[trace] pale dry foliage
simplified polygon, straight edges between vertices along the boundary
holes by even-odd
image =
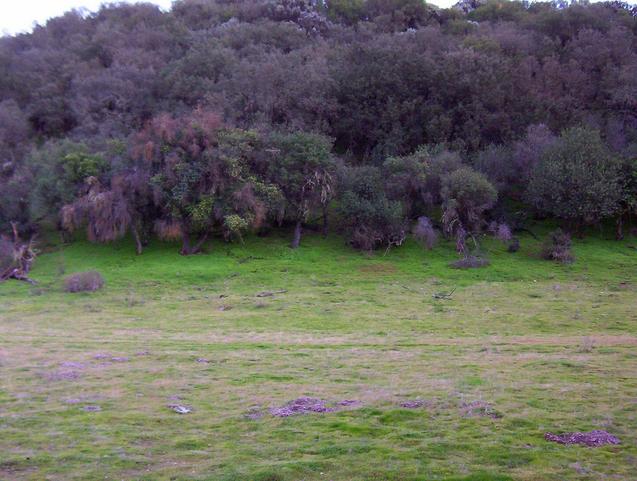
[[[63,228],[71,233],[86,224],[88,239],[92,242],[111,242],[121,238],[126,234],[132,222],[132,217],[128,203],[121,190],[104,190],[96,177],[89,177],[86,181],[88,192],[71,204],[63,206],[61,212],[61,220]]]
[[[426,248],[430,250],[435,246],[438,240],[438,233],[434,228],[430,219],[426,216],[422,216],[418,218],[416,225],[413,230],[413,234],[416,240]]]
[[[103,278],[99,272],[95,271],[88,271],[86,272],[82,272],[71,274],[64,279],[64,290],[71,293],[86,292],[93,292],[102,288],[105,283]]]
[[[168,241],[174,241],[182,239],[182,230],[181,225],[179,222],[172,219],[160,219],[155,222],[154,226],[154,230],[157,235],[161,240]]]

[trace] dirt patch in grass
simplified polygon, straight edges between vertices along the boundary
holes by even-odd
[[[410,400],[399,403],[400,407],[408,409],[415,409],[423,407],[427,404],[426,401],[417,399],[418,400]]]
[[[278,407],[270,408],[269,413],[276,417],[287,417],[296,415],[300,415],[316,413],[326,413],[335,412],[339,410],[350,408],[357,408],[363,405],[362,401],[355,399],[347,399],[333,403],[329,403],[323,399],[308,397],[300,397]],[[257,419],[263,416],[263,412],[253,407],[245,416],[251,419]]]
[[[595,430],[588,432],[574,432],[558,434],[546,433],[543,437],[548,441],[558,443],[564,445],[575,445],[573,444],[584,445],[590,447],[597,447],[607,445],[615,445],[620,444],[620,440],[618,438],[607,432],[602,430]]]
[[[37,469],[31,466],[27,466],[24,462],[18,461],[13,461],[0,461],[0,479],[6,479],[8,480],[17,478],[15,477],[19,474],[23,476],[37,471]]]
[[[270,408],[270,412],[273,416],[280,417],[286,417],[301,414],[333,412],[334,408],[327,407],[326,402],[321,399],[309,397],[300,397],[285,404],[279,407]]]

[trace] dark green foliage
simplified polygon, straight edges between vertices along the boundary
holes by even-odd
[[[17,167],[17,163],[24,154],[30,131],[28,121],[25,114],[15,100],[9,99],[0,102],[0,151],[2,154],[0,175],[6,175],[10,173]]]
[[[623,187],[618,215],[616,223],[616,238],[619,240],[623,238],[624,234],[623,228],[625,219],[629,220],[637,215],[637,155],[635,158],[629,157],[623,159],[622,164],[621,175]]]
[[[320,206],[326,206],[333,196],[334,184],[335,164],[331,154],[331,141],[326,137],[316,134],[310,134],[302,132],[297,132],[289,134],[275,133],[271,134],[269,139],[267,177],[281,192],[285,200],[284,215],[296,224],[292,247],[298,247],[301,239],[301,224],[306,221],[310,212]]]
[[[24,168],[19,168],[15,171],[8,175],[0,175],[0,233],[10,232],[11,228],[11,222],[15,222],[22,233],[30,234],[34,232],[38,225],[34,220],[30,211],[32,204],[29,195],[29,191],[33,185],[33,178],[28,170]]]
[[[501,192],[506,189],[509,189],[515,186],[520,177],[520,173],[515,162],[513,160],[513,154],[510,148],[500,145],[490,145],[485,149],[478,152],[475,157],[473,163],[473,167],[478,171],[484,174],[493,185]]]
[[[389,247],[402,244],[406,234],[406,221],[402,212],[402,207],[399,202],[389,200],[383,190],[383,183],[380,169],[369,166],[367,167],[355,167],[343,169],[339,187],[340,199],[338,205],[338,212],[349,243],[354,247],[362,250],[369,251],[379,247]]]
[[[1,235],[0,240],[0,273],[4,272],[10,268],[14,263],[14,244],[7,238]]]
[[[572,229],[579,230],[582,226],[592,224],[617,213],[622,195],[621,162],[608,149],[603,142],[598,131],[582,127],[565,130],[557,143],[546,150],[532,172],[526,198],[538,209],[565,221]]]
[[[87,188],[86,180],[92,178],[103,180],[107,177],[111,166],[100,154],[91,153],[88,145],[66,141],[51,142],[32,152],[26,160],[26,164],[30,167],[35,179],[30,195],[30,213],[33,220],[54,225],[58,224],[60,210],[65,205],[70,203]]]
[[[431,6],[421,0],[367,0],[364,4],[364,10],[367,17],[374,21],[382,30],[389,31],[404,31],[407,29],[414,29],[425,26],[430,23],[436,23],[437,17],[435,9]]]
[[[386,193],[389,199],[403,203],[405,215],[409,218],[414,218],[424,211],[427,197],[426,186],[426,170],[429,157],[424,150],[420,150],[411,155],[402,157],[391,157],[383,163],[382,169],[383,173]]]
[[[333,21],[347,25],[353,25],[365,19],[365,8],[366,4],[365,0],[333,0],[329,2],[327,12],[328,18]]]
[[[447,175],[442,180],[442,187],[441,194],[443,202],[443,224],[447,234],[454,235],[461,230],[471,233],[480,231],[484,222],[484,212],[493,206],[497,199],[497,191],[489,182],[484,175],[467,167],[463,167]]]
[[[441,191],[442,189],[442,179],[452,172],[461,168],[463,164],[459,154],[455,152],[451,152],[445,149],[439,148],[434,148],[432,153],[426,150],[428,158],[425,169],[425,197],[429,205],[437,205],[442,203]]]
[[[561,4],[466,0],[454,9],[439,9],[420,0],[194,0],[179,0],[166,12],[151,4],[107,4],[94,14],[67,13],[24,35],[0,38],[0,231],[7,232],[12,221],[25,234],[60,225],[59,210],[65,205],[74,228],[87,226],[89,238],[102,242],[132,233],[140,253],[155,228],[164,238],[181,238],[192,252],[211,234],[241,240],[245,232],[286,220],[295,224],[294,246],[300,241],[301,227],[311,213],[322,214],[325,233],[331,204],[347,205],[331,182],[335,158],[349,168],[373,165],[381,170],[375,217],[393,219],[388,230],[424,215],[437,224],[442,206],[447,234],[472,236],[493,204],[483,188],[468,194],[460,207],[457,193],[443,193],[443,180],[470,164],[498,190],[498,216],[528,218],[530,212],[557,217],[574,229],[615,217],[618,238],[635,217],[633,166],[637,142],[637,50],[637,18],[634,7],[619,2]],[[219,128],[205,140],[191,121],[203,112],[218,117]],[[151,131],[166,114],[177,137],[167,142]],[[340,210],[343,230],[353,232],[351,225],[371,225],[378,221],[347,219]],[[146,141],[153,140],[155,163],[142,160]],[[365,246],[393,243],[385,231]],[[585,123],[584,132],[565,129]],[[307,182],[318,184],[299,196]],[[124,147],[113,153],[111,143]]]

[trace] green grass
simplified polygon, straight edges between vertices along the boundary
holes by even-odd
[[[457,257],[449,244],[427,253],[411,242],[398,249],[370,256],[352,251],[338,238],[306,237],[297,252],[289,249],[283,236],[263,239],[248,239],[245,245],[215,243],[208,254],[181,258],[175,245],[155,243],[139,258],[128,241],[104,246],[80,242],[41,254],[32,273],[39,286],[9,281],[0,286],[0,480],[330,480],[471,481],[632,480],[637,469],[637,251],[627,248],[636,241],[614,242],[592,236],[575,243],[576,263],[565,267],[537,259],[538,242],[525,236],[520,253],[509,254],[495,241],[485,242],[492,266],[464,272],[447,267]],[[332,401],[358,399],[362,406],[337,412],[285,418],[245,418],[250,409],[267,410],[304,394]],[[604,428],[621,438],[622,445],[594,449],[546,443],[543,433]],[[95,294],[66,294],[61,287],[65,274],[95,268],[106,278],[106,287]],[[490,403],[502,418],[463,416],[462,404],[478,400]],[[180,417],[166,407],[175,402],[192,406],[194,412]],[[398,406],[405,399],[426,399],[426,406],[411,411]],[[98,353],[130,357],[128,362],[109,362],[93,358]],[[450,300],[434,300],[432,294],[457,289]],[[60,379],[60,371],[77,370],[78,379]],[[287,290],[270,297],[255,297],[265,291]],[[84,412],[86,405],[99,405],[101,412]],[[64,362],[81,362],[82,368],[63,367]]]

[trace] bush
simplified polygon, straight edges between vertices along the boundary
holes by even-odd
[[[438,234],[434,228],[429,218],[425,216],[422,216],[417,219],[417,222],[413,230],[413,234],[416,240],[421,244],[427,249],[430,250],[434,247],[438,240]]]
[[[540,160],[533,168],[526,194],[527,200],[539,210],[566,221],[580,233],[583,226],[596,224],[603,219],[614,216],[619,210],[622,193],[622,180],[621,161],[608,148],[601,137],[599,131],[586,128],[572,128],[564,131],[558,141],[544,152]]]
[[[575,259],[571,251],[571,239],[570,235],[561,229],[557,229],[549,234],[549,236],[543,244],[541,254],[542,258],[566,264],[572,263]]]
[[[519,239],[515,237],[513,237],[510,242],[507,249],[509,253],[514,253],[519,251],[520,245]]]
[[[425,170],[425,194],[427,202],[432,206],[442,203],[441,191],[443,178],[455,171],[459,169],[463,166],[461,158],[458,153],[445,150],[441,150],[431,155],[431,159],[426,163]]]
[[[509,243],[512,239],[512,235],[510,227],[505,223],[499,223],[494,221],[489,224],[488,230],[491,235],[495,238],[503,243]]]
[[[450,267],[457,269],[466,269],[486,267],[486,266],[490,265],[490,261],[485,257],[478,255],[466,255],[466,256],[458,260],[451,263]]]
[[[345,235],[350,245],[364,251],[371,251],[377,248],[401,245],[405,238],[406,224],[401,203],[389,200],[383,189],[383,179],[379,169],[371,166],[344,168],[340,174],[340,201],[337,209]]]
[[[497,200],[498,195],[497,191],[486,178],[483,174],[475,171],[469,167],[463,167],[443,177],[441,194],[443,205],[443,214],[442,221],[447,235],[455,233],[461,226],[466,232],[479,232],[484,221],[483,214],[494,205]]]
[[[93,292],[101,289],[104,285],[104,280],[101,274],[96,271],[89,271],[72,274],[65,278],[64,283],[64,290],[71,293],[82,292]]]

